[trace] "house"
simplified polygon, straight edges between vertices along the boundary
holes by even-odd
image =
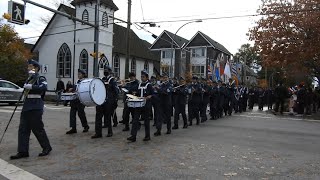
[[[94,77],[93,72],[93,58],[89,54],[94,53],[94,28],[90,26],[72,20],[58,14],[55,13],[31,51],[39,53],[39,61],[47,71],[41,73],[47,78],[48,84],[48,89],[53,90],[59,77],[66,83],[68,81],[77,82],[77,69],[81,69],[86,70],[89,78]],[[125,38],[126,28],[115,24],[112,18],[108,17],[113,15],[119,9],[112,0],[101,0],[99,17],[100,21],[99,32],[99,52],[106,56],[100,58],[98,63],[99,77],[103,77],[103,71],[107,64],[113,68],[115,76],[124,79],[125,75],[125,58],[126,42]],[[159,64],[159,58],[154,55],[148,48],[145,42],[138,37],[132,30],[131,33],[131,48],[130,65],[129,70],[136,72],[138,77],[142,69],[148,69],[152,75],[155,68],[154,63]],[[74,0],[70,3],[76,8],[69,7],[62,4],[58,7],[58,11],[66,13],[88,22],[95,22],[95,0]]]
[[[190,66],[188,67],[187,65],[186,70],[191,72],[193,75],[197,75],[199,77],[208,77],[208,66],[215,64],[218,59],[221,67],[225,67],[224,66],[227,60],[229,60],[232,55],[224,46],[210,38],[209,36],[199,31],[198,31],[191,39],[183,48],[187,50],[188,53],[190,53],[189,58],[186,59],[186,64]]]
[[[185,69],[179,67],[185,67],[185,64],[180,63],[185,62],[186,56],[186,51],[183,50],[183,46],[188,42],[188,40],[172,33],[166,30],[159,35],[152,45],[151,44],[150,50],[156,52],[160,58],[160,73],[165,72],[169,74],[171,72],[171,76],[175,75],[173,76],[177,77],[185,73]]]

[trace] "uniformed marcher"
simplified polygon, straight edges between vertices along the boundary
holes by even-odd
[[[216,120],[219,116],[218,110],[219,108],[219,93],[217,85],[217,83],[218,82],[214,81],[213,80],[212,85],[210,92],[210,110],[211,120]]]
[[[255,92],[256,94],[254,87],[253,86],[249,89],[248,94],[249,100],[248,109],[251,110],[252,110],[255,102],[255,95],[256,97]]]
[[[42,119],[44,103],[43,99],[45,92],[47,89],[47,85],[46,78],[38,74],[40,69],[40,65],[37,61],[29,60],[28,63],[29,77],[24,86],[24,92],[29,91],[29,92],[24,102],[21,113],[18,134],[18,153],[10,157],[10,159],[18,159],[22,158],[29,157],[29,142],[31,131],[33,132],[43,150],[38,156],[45,156],[49,154],[52,150],[49,140],[46,133]]]
[[[145,131],[145,136],[143,140],[144,141],[149,141],[150,139],[150,116],[149,114],[152,107],[151,99],[153,94],[153,89],[151,84],[149,80],[149,76],[147,72],[144,70],[145,71],[141,71],[141,82],[137,90],[139,97],[143,98],[146,102],[144,106],[142,107],[134,108],[134,113],[132,126],[131,135],[127,140],[133,142],[137,141],[136,140],[137,132],[140,128],[139,122],[140,116],[143,121],[144,121]]]
[[[70,101],[70,107],[71,105],[70,112],[70,124],[71,130],[65,133],[68,134],[72,134],[77,133],[76,122],[76,117],[77,111],[82,125],[84,129],[83,132],[88,132],[89,128],[87,121],[86,115],[84,109],[85,109],[85,105],[82,104],[78,98],[75,99]],[[71,89],[69,89],[73,92],[76,92],[77,88],[77,87],[80,83],[86,76],[86,71],[84,70],[78,69],[78,80],[76,85]]]
[[[218,90],[219,96],[218,111],[218,118],[221,118],[223,116],[223,112],[225,108],[226,90],[224,82],[223,84],[221,80],[218,80]]]
[[[94,134],[91,138],[93,139],[102,137],[102,117],[104,117],[104,124],[108,129],[108,133],[106,137],[110,137],[114,135],[113,134],[111,122],[115,109],[117,105],[117,99],[119,91],[116,80],[111,75],[112,71],[111,67],[107,66],[104,69],[104,76],[101,80],[105,83],[106,91],[106,102],[101,105],[96,106],[95,130],[95,136]]]
[[[207,121],[207,114],[206,116],[207,111],[207,107],[210,101],[210,88],[209,86],[206,78],[202,78],[201,89],[202,87],[202,98],[200,106],[200,112],[201,122],[203,122]]]
[[[228,114],[231,115],[233,110],[236,105],[236,101],[237,101],[235,94],[235,89],[236,91],[235,85],[233,79],[231,79],[230,77],[229,82],[226,86],[227,90],[227,94],[226,107],[228,110]]]
[[[191,108],[191,115],[189,121],[189,126],[192,126],[194,117],[196,120],[196,124],[199,125],[200,121],[200,117],[199,117],[202,92],[202,90],[201,85],[197,82],[198,78],[199,77],[193,76],[192,80],[192,84],[189,86],[190,100],[190,106],[187,106]]]
[[[127,99],[126,94],[137,95],[138,95],[137,92],[139,84],[139,82],[136,78],[136,74],[132,72],[128,74],[130,75],[129,76],[130,82],[129,82],[122,86],[122,88],[124,88],[128,90],[128,92],[124,94],[124,102],[123,100],[124,105],[123,118],[123,122],[125,126],[126,127],[122,130],[124,131],[128,131],[130,130],[129,125],[130,114],[131,114],[133,118],[134,113],[134,109],[127,106],[126,99]]]
[[[159,87],[159,88],[156,89],[159,95],[160,101],[160,112],[159,114],[160,116],[156,126],[157,130],[154,134],[156,136],[162,135],[161,134],[162,124],[165,123],[167,124],[167,130],[166,134],[171,134],[171,120],[172,100],[172,96],[171,98],[173,88],[171,83],[169,82],[168,75],[165,73],[163,73],[163,81]]]
[[[152,115],[154,122],[153,126],[157,126],[156,125],[159,120],[160,116],[159,112],[160,114],[160,100],[158,92],[156,88],[157,87],[160,85],[157,83],[157,80],[155,76],[151,76],[151,82],[150,82],[152,85],[154,92],[154,93],[151,100],[153,109],[153,117]]]
[[[175,102],[174,121],[174,125],[172,129],[178,129],[179,127],[178,123],[179,119],[179,115],[181,114],[183,119],[183,124],[184,122],[183,128],[187,128],[188,126],[186,114],[186,106],[187,94],[188,92],[186,86],[185,81],[183,77],[180,77],[180,83],[178,86],[174,87],[174,91],[176,95],[175,99],[174,97]]]

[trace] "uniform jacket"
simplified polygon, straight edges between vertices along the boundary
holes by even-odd
[[[32,88],[29,92],[29,95],[40,95],[43,97],[41,98],[29,98],[27,97],[25,98],[23,106],[22,111],[41,110],[43,110],[44,105],[44,101],[43,100],[45,92],[47,89],[47,85],[46,78],[42,76],[41,76],[37,73],[33,75],[26,81],[27,84],[33,82],[31,81],[36,80],[34,84],[33,83]]]

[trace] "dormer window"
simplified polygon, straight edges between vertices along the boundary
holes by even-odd
[[[84,10],[82,16],[82,20],[88,22],[89,20],[89,15],[87,10]],[[83,22],[82,24],[84,24]]]
[[[108,27],[108,16],[106,12],[104,12],[102,16],[102,26],[107,27]]]

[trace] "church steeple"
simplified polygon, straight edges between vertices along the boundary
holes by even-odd
[[[114,4],[113,0],[100,0],[100,5],[103,5],[109,8],[114,11],[117,11],[118,9],[118,7]],[[74,6],[88,3],[95,4],[96,2],[96,0],[74,0],[71,2],[71,6],[72,5]]]

